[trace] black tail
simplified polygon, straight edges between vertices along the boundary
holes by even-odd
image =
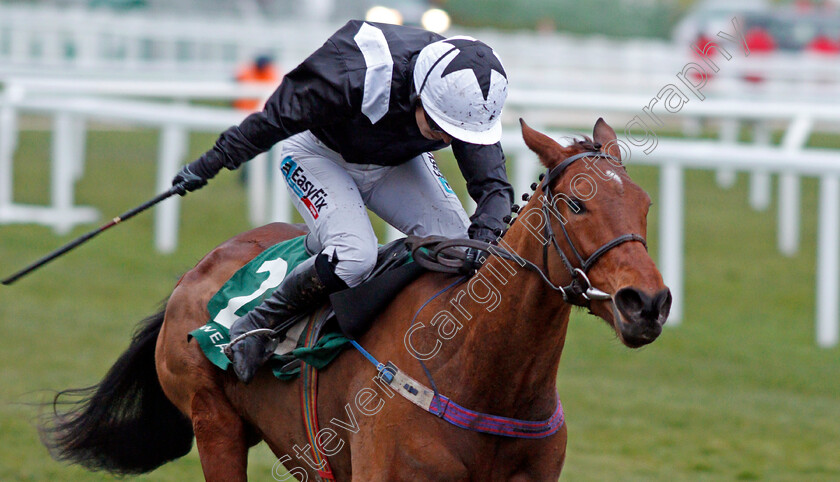
[[[187,454],[192,446],[193,433],[190,421],[165,396],[158,380],[154,359],[156,341],[164,319],[164,310],[140,323],[131,343],[99,384],[85,388],[64,390],[58,393],[53,400],[53,414],[41,425],[41,439],[55,459],[80,464],[91,470],[103,470],[117,474],[136,474],[150,471],[167,462]],[[59,405],[71,405],[69,410],[59,414]],[[71,400],[60,400],[66,396]]]

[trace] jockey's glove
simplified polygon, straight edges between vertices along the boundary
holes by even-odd
[[[476,248],[471,247],[467,247],[465,251],[465,258],[463,263],[459,270],[461,274],[468,276],[474,275],[486,259],[482,251]]]
[[[186,195],[186,193],[194,191],[202,187],[207,184],[207,179],[194,172],[190,164],[184,166],[176,176],[172,179],[172,185],[176,188],[178,193],[182,196]]]

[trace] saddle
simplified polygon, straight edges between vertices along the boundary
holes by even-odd
[[[330,294],[330,301],[335,313],[340,329],[345,335],[354,338],[366,332],[375,317],[403,288],[422,274],[426,270],[413,260],[410,249],[406,244],[406,238],[401,238],[379,248],[376,265],[368,280],[355,287]]]
[[[425,271],[413,258],[404,238],[379,247],[376,265],[368,280],[358,286],[332,294],[328,305],[314,308],[310,312],[296,316],[280,336],[284,338],[268,363],[278,378],[289,379],[299,376],[301,360],[319,369],[330,363],[344,348],[349,341],[367,331],[378,313],[387,306],[396,294]],[[244,266],[213,296],[208,304],[211,321],[190,333],[190,338],[195,338],[210,361],[225,371],[230,363],[222,351],[229,342],[228,328],[232,321],[260,303],[273,289],[266,291],[259,297],[241,295],[251,292],[266,281],[265,266],[279,262],[287,265],[288,270],[310,255],[304,249],[304,235],[271,247]]]

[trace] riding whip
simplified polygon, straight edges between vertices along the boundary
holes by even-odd
[[[114,218],[108,223],[78,238],[43,257],[25,268],[2,280],[2,285],[10,285],[20,278],[37,269],[82,244],[108,229],[140,213],[175,194],[181,194],[187,191],[181,184],[174,186],[167,191],[157,196],[145,203]]]

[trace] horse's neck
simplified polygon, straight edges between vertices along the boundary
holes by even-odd
[[[553,408],[557,373],[571,307],[563,302],[560,294],[548,288],[539,276],[516,263],[491,256],[479,272],[459,291],[466,291],[466,295],[459,295],[457,290],[447,302],[453,313],[469,319],[464,323],[462,343],[454,344],[444,356],[443,371],[461,371],[461,381],[453,388],[469,407],[508,416],[531,419],[544,416]],[[541,265],[542,259],[542,244],[519,224],[514,226],[503,244],[524,258]]]

